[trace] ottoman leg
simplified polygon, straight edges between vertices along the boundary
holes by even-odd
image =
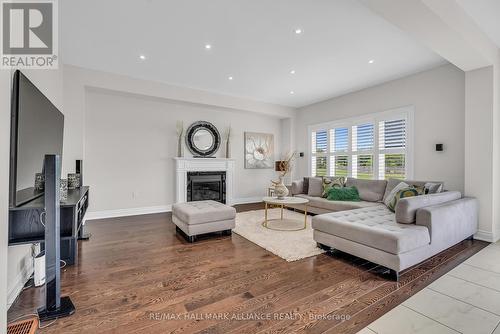
[[[196,241],[196,236],[190,236],[188,235],[178,227],[176,225],[176,232],[180,234],[190,243],[192,243]]]
[[[330,249],[331,251],[331,247],[328,246],[320,243],[317,243],[317,247],[323,250],[329,251]]]
[[[223,235],[230,236],[232,235],[232,230],[230,229],[223,231]]]

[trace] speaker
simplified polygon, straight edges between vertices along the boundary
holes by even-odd
[[[83,160],[76,160],[76,164],[75,173],[80,175],[80,186],[82,186],[84,185],[83,174]]]

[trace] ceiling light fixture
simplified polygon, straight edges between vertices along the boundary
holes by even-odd
[[[206,44],[205,47],[205,49],[210,49],[213,47],[209,44]]]
[[[367,62],[370,64],[372,64],[376,61],[372,59]]]
[[[228,80],[233,80],[233,78],[234,77],[230,76],[229,75]]]
[[[296,93],[294,91],[290,91],[290,95],[294,95]]]
[[[291,70],[290,73],[290,74],[294,74],[297,72],[295,70]]]
[[[303,32],[301,28],[297,28],[296,30],[295,28],[295,34],[301,34]]]
[[[141,55],[139,56],[140,60],[145,60],[146,58],[146,56],[145,55]]]

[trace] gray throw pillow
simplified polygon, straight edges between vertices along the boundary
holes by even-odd
[[[322,197],[323,189],[323,182],[322,178],[318,177],[310,177],[309,180],[308,196],[318,197]]]
[[[424,193],[427,194],[433,194],[440,193],[443,191],[443,187],[442,183],[437,183],[429,182],[424,184]]]
[[[308,194],[309,186],[309,177],[304,177],[303,180],[303,189],[302,193],[307,194]]]

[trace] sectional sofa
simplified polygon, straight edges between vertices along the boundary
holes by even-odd
[[[348,178],[345,186],[355,186],[358,190],[361,202],[330,201],[322,197],[315,180],[305,189],[303,180],[293,182],[291,190],[293,196],[309,199],[308,211],[317,215],[312,218],[312,227],[314,231],[314,239],[320,248],[327,249],[334,248],[381,265],[390,269],[395,279],[399,281],[399,274],[404,270],[419,263],[440,252],[466,239],[471,238],[477,232],[478,218],[478,204],[475,198],[463,198],[459,191],[446,191],[400,199],[395,208],[395,212],[389,210],[383,201],[402,180],[393,179],[385,180],[364,180]],[[405,183],[418,188],[430,182],[405,180]],[[440,189],[445,186],[441,183]]]

